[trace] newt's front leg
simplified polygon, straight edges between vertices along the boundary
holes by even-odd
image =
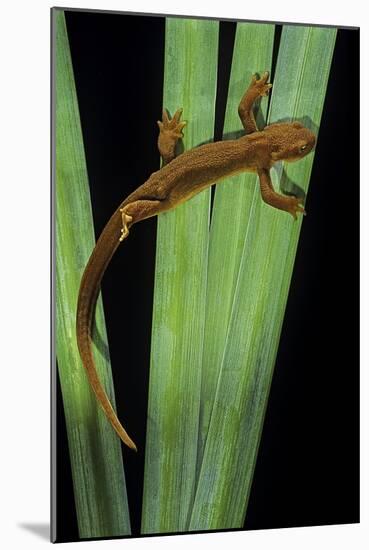
[[[301,205],[301,199],[293,196],[286,196],[276,193],[273,187],[270,176],[269,170],[265,169],[258,169],[258,172],[260,183],[261,194],[264,202],[274,207],[285,211],[291,214],[297,220],[297,213],[299,212],[305,215],[306,213],[303,207]]]
[[[265,72],[258,80],[257,75],[253,75],[251,82],[240,102],[238,109],[238,113],[245,130],[247,134],[258,131],[253,111],[253,107],[256,100],[260,97],[267,96],[273,84],[268,83],[269,72]]]
[[[176,154],[175,150],[177,141],[183,137],[183,133],[182,131],[187,122],[184,121],[180,122],[180,118],[183,110],[179,108],[170,120],[166,111],[164,108],[163,112],[162,121],[157,121],[160,131],[158,139],[158,148],[163,161],[163,165],[165,165],[175,158]]]

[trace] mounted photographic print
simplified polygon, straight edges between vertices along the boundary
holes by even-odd
[[[359,522],[359,411],[358,272],[359,167],[358,159],[359,31],[353,28],[210,19],[54,8],[52,12],[52,117],[54,310],[52,380],[52,541],[57,542],[127,537],[354,523]]]

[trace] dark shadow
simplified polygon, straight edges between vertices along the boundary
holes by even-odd
[[[287,175],[284,167],[282,167],[280,179],[280,189],[284,195],[293,196],[299,198],[302,204],[305,204],[306,196],[306,192],[298,185],[291,180]]]
[[[239,129],[239,130],[232,132],[228,132],[223,135],[223,141],[230,140],[235,140],[245,136],[245,132],[244,129]]]
[[[218,140],[220,141],[235,140],[240,138],[244,136],[246,132],[242,129],[236,131],[232,132],[228,132],[224,134],[222,140]],[[214,143],[214,140],[211,138],[209,139],[201,142],[194,147],[199,147],[206,144]]]
[[[23,529],[27,530],[36,535],[40,538],[47,541],[50,541],[50,527],[49,523],[20,523],[17,525]]]
[[[256,125],[259,131],[264,129],[265,125],[266,127],[266,122],[265,117],[260,107],[262,99],[260,96],[254,103],[253,110]],[[270,101],[269,99],[268,106],[269,107],[270,105]]]
[[[175,151],[176,156],[177,156],[181,155],[184,151],[185,150],[184,147],[183,140],[181,139],[179,139],[176,144]]]

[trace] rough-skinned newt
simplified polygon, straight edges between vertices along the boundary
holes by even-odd
[[[154,173],[121,203],[104,228],[90,257],[81,280],[78,300],[76,326],[79,352],[91,386],[110,423],[125,444],[136,450],[136,446],[121,424],[98,377],[91,348],[91,335],[94,311],[103,275],[112,257],[119,245],[128,235],[133,224],[176,207],[211,185],[231,176],[243,172],[253,172],[258,173],[262,198],[267,204],[291,214],[296,220],[298,212],[305,214],[300,198],[278,194],[274,191],[270,176],[270,169],[276,161],[296,161],[307,155],[315,145],[315,134],[298,122],[272,124],[259,131],[254,118],[253,107],[255,100],[268,94],[272,85],[268,82],[269,75],[266,71],[260,79],[255,74],[239,105],[238,112],[246,134],[238,139],[209,143],[191,149],[176,157],[175,152],[176,143],[183,135],[182,130],[186,123],[180,121],[181,108],[170,119],[164,109],[162,121],[158,121],[159,128],[158,147],[163,160],[163,167]]]

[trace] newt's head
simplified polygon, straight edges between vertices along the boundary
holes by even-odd
[[[283,160],[288,162],[292,162],[300,159],[307,155],[315,146],[316,136],[299,122],[293,122],[291,123],[278,123],[270,125],[264,129],[270,139],[271,143],[272,152],[271,154],[273,161]]]

